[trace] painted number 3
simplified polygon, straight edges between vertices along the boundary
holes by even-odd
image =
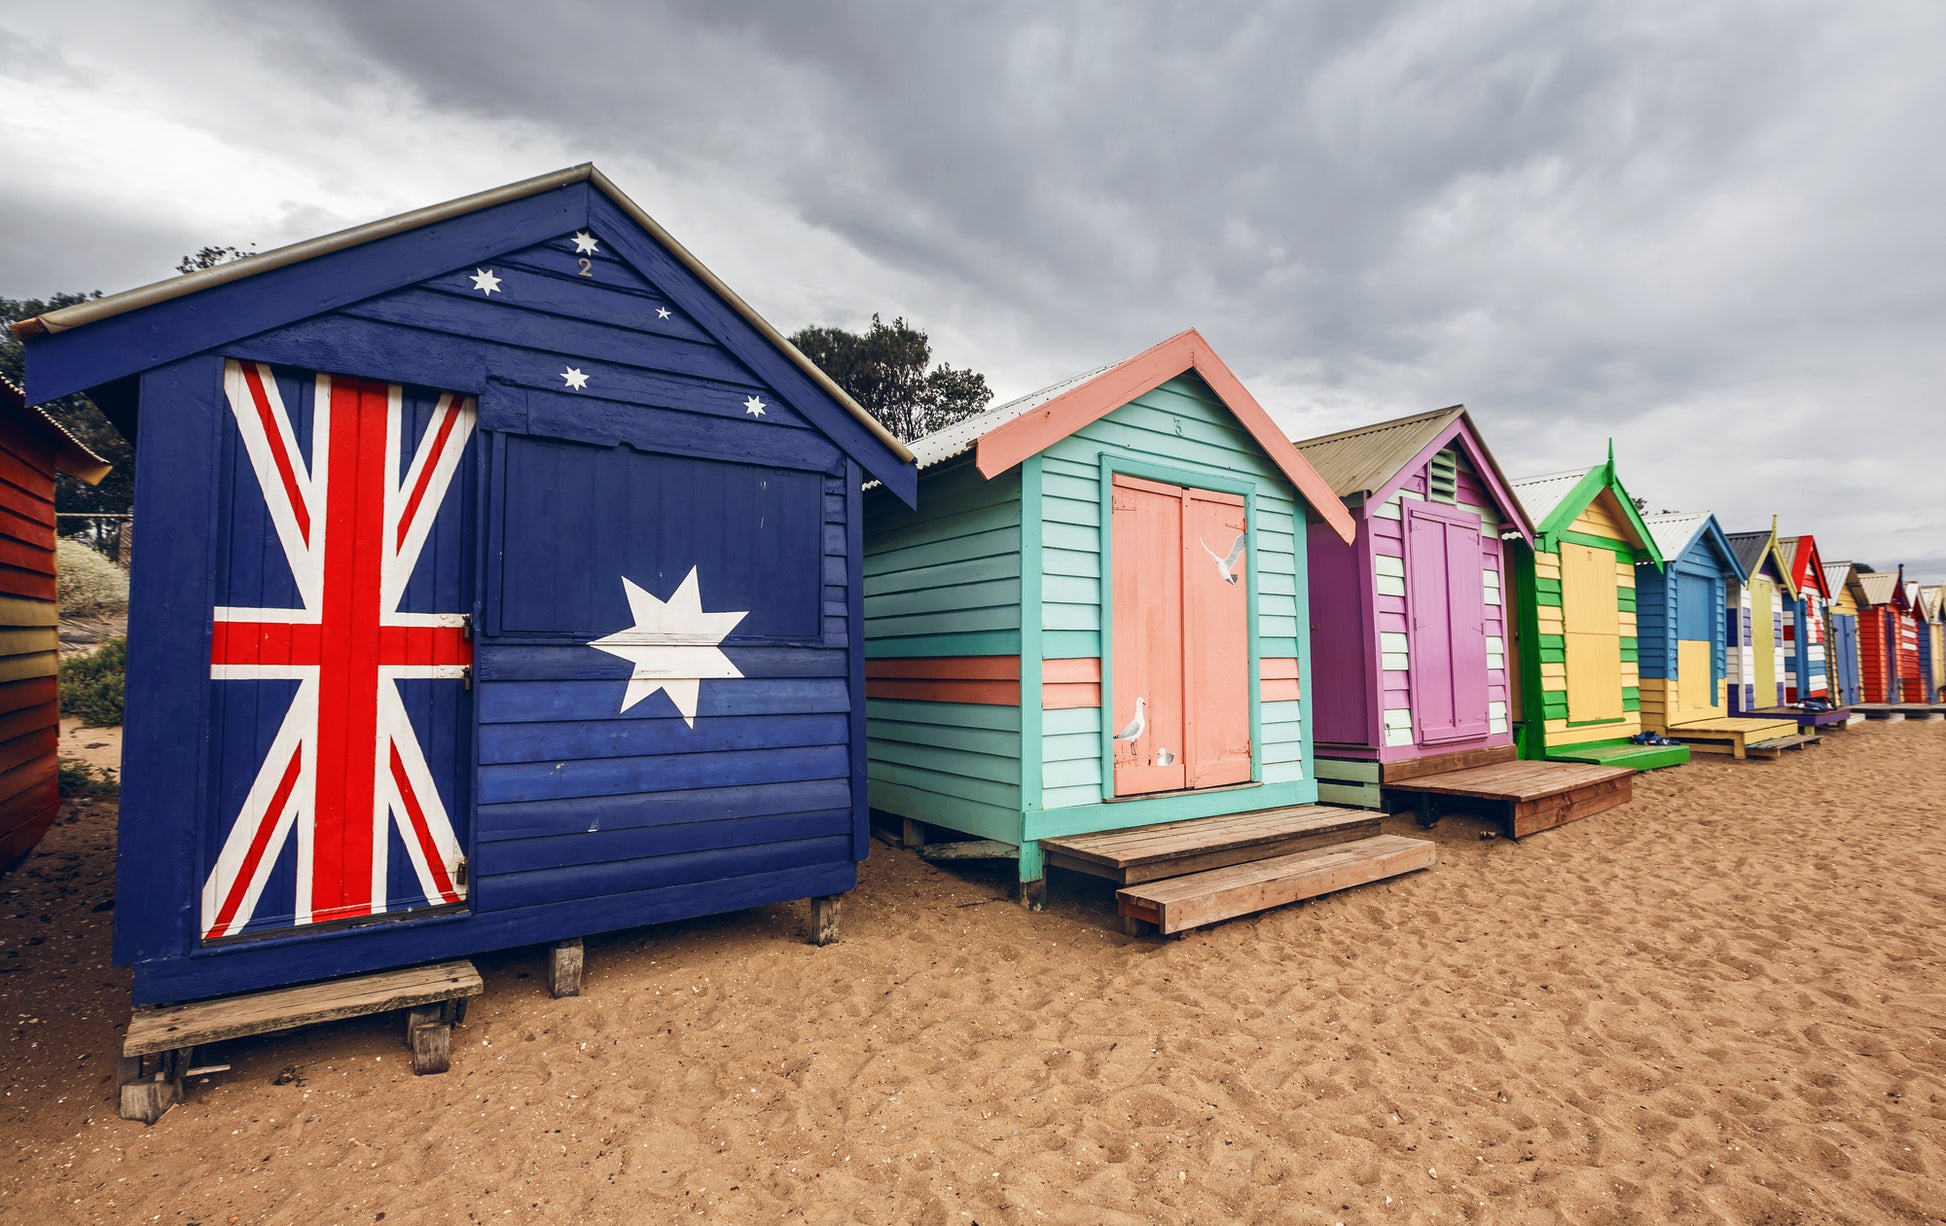
[[[592,278],[594,275],[591,262],[586,256],[577,258],[578,270],[578,276]]]
[[[1183,435],[1183,424],[1181,418],[1173,418],[1174,434],[1179,437]]]

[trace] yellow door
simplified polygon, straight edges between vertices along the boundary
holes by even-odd
[[[1675,722],[1705,718],[1715,713],[1715,689],[1711,641],[1678,640],[1678,708]]]
[[[1568,709],[1570,723],[1622,719],[1623,713],[1616,565],[1616,554],[1605,550],[1564,541],[1560,550]]]
[[[1752,629],[1751,642],[1754,656],[1753,669],[1753,704],[1757,709],[1773,706],[1777,701],[1776,688],[1777,682],[1772,597],[1773,585],[1766,580],[1754,578],[1749,581]]]

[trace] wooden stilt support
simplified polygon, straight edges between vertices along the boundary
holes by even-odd
[[[839,923],[842,895],[817,896],[811,899],[812,924],[812,944],[822,947],[835,943],[839,938]]]
[[[903,819],[901,842],[903,847],[913,849],[922,847],[926,844],[925,823],[907,817]]]
[[[555,943],[550,952],[548,971],[548,984],[550,992],[556,998],[579,996],[584,963],[584,947],[580,937]]]
[[[1047,889],[1045,876],[1029,881],[1020,881],[1018,889],[1018,899],[1023,906],[1035,911],[1045,910]]]
[[[446,1008],[438,1005],[410,1009],[408,1016],[407,1041],[412,1053],[412,1064],[415,1075],[443,1073],[450,1068],[451,1028]]]
[[[185,1096],[179,1072],[185,1053],[166,1051],[147,1058],[140,1056],[123,1056],[119,1062],[119,1113],[122,1118],[140,1121],[151,1126],[172,1106],[183,1101]]]

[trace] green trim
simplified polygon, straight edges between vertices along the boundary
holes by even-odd
[[[1626,723],[1628,719],[1624,716],[1607,719],[1602,719],[1582,721],[1569,721],[1567,726],[1571,729],[1575,729]]]
[[[1574,531],[1562,531],[1552,538],[1555,543],[1573,543],[1614,553],[1619,561],[1631,564],[1638,560],[1647,560],[1642,558],[1640,552],[1624,542],[1619,542],[1612,539]]]
[[[1536,590],[1535,551],[1516,544],[1510,549],[1513,574],[1515,632],[1518,637],[1517,663],[1520,692],[1525,698],[1520,719],[1514,722],[1514,738],[1520,757],[1527,759],[1540,758],[1544,751],[1545,698],[1540,673],[1543,654],[1534,594]]]
[[[1638,687],[1625,687],[1623,691],[1623,704],[1625,712],[1640,712],[1640,692]]]
[[[1640,663],[1638,646],[1624,638],[1620,650],[1620,658],[1624,662]]]
[[[1020,485],[1022,540],[1019,552],[1020,624],[1020,722],[1021,748],[1017,764],[1020,773],[1022,824],[1043,805],[1044,746],[1042,738],[1043,620],[1043,573],[1044,477],[1042,457],[1036,453],[1020,465]],[[1024,847],[1019,864],[1022,882],[1040,879],[1041,859],[1036,845],[1032,865]]]
[[[1611,489],[1638,544],[1633,557],[1663,567],[1665,563],[1646,525],[1615,471],[1612,451],[1606,463],[1591,468],[1542,523],[1536,525],[1536,547],[1552,552],[1558,539],[1613,548],[1613,542],[1565,531],[1603,489]]]

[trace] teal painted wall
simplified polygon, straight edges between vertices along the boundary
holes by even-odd
[[[988,482],[973,469],[969,457],[922,475],[921,507],[909,511],[880,488],[866,500],[864,612],[868,659],[1016,655],[1020,648],[1020,475],[1017,471]],[[1013,843],[1021,842],[1020,708],[1011,706],[870,698],[867,702],[869,804],[877,809]]]
[[[1305,523],[1289,481],[1197,376],[1186,375],[1161,386],[1050,447],[1040,457],[1043,534],[1042,659],[1099,657],[1102,651],[1104,490],[1110,473],[1119,470],[1189,485],[1250,491],[1254,553],[1248,564],[1257,602],[1257,658],[1299,658],[1306,694],[1309,686],[1307,583],[1297,549]],[[1222,796],[1217,813],[1316,801],[1309,732],[1299,702],[1262,703],[1255,745],[1258,777],[1267,788],[1103,803],[1105,733],[1098,708],[1043,712],[1039,805],[1046,817],[1029,823],[1029,832],[1069,833],[1201,815],[1209,801]],[[1112,669],[1104,662],[1104,691]]]

